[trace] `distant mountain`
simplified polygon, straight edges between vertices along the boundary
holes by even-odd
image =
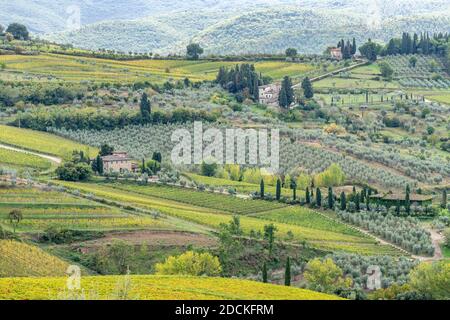
[[[232,0],[191,0],[187,1],[135,0],[87,0],[74,2],[70,0],[38,0],[28,1],[22,0],[10,1],[0,0],[0,24],[6,24],[13,21],[21,22],[29,26],[30,30],[41,37],[61,43],[71,43],[76,46],[91,49],[114,49],[126,52],[150,52],[162,54],[175,53],[182,53],[189,42],[195,41],[201,43],[207,53],[222,54],[260,52],[282,52],[288,47],[296,47],[303,53],[322,52],[326,46],[335,44],[338,38],[356,37],[359,42],[365,41],[369,37],[376,40],[385,40],[404,31],[450,31],[450,1],[446,0]],[[68,14],[65,10],[77,2],[80,8],[82,28],[74,31],[66,30]]]

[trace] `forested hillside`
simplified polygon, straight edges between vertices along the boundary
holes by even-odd
[[[316,10],[294,7],[271,7],[252,11],[248,13],[244,10],[238,14],[228,11],[217,12],[206,10],[174,13],[130,21],[109,21],[87,26],[78,31],[46,35],[47,39],[63,43],[71,43],[77,46],[92,49],[104,48],[125,51],[159,53],[157,54],[183,53],[186,45],[192,41],[201,43],[207,54],[229,54],[282,52],[288,47],[296,47],[303,53],[318,53],[341,37],[348,38],[356,37],[358,42],[362,42],[370,38],[381,41],[385,41],[404,31],[419,32],[426,29],[432,32],[450,32],[450,17],[442,13],[425,15],[420,17],[410,16],[381,16],[375,15],[373,23],[368,22],[368,16],[348,10]]]

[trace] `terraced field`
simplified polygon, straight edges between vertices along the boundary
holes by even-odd
[[[225,299],[240,300],[338,300],[338,297],[298,288],[274,285],[244,280],[218,278],[175,276],[130,276],[128,279],[130,283],[130,291],[126,299],[157,300],[220,300]],[[7,278],[0,280],[0,299],[17,300],[39,300],[48,299],[52,300],[67,298],[66,285],[66,278]],[[82,277],[82,289],[87,294],[86,299],[119,299],[116,295],[117,289],[127,280],[122,276],[104,276],[100,277]]]
[[[27,277],[64,276],[67,268],[69,264],[45,252],[39,248],[22,242],[7,240],[0,240],[0,278],[5,277]]]
[[[22,232],[36,232],[44,230],[51,226],[61,228],[65,228],[79,230],[122,230],[145,229],[174,229],[164,219],[154,219],[148,216],[137,216],[123,213],[117,209],[97,204],[92,201],[80,199],[63,193],[44,191],[36,189],[24,188],[14,188],[10,189],[0,189],[0,224],[5,228],[12,229],[8,219],[8,213],[15,209],[20,210],[23,216],[23,219],[18,226],[17,231]]]
[[[120,61],[50,54],[42,54],[37,56],[30,56],[8,55],[0,56],[0,63],[5,63],[7,72],[2,73],[4,78],[11,80],[11,76],[19,77],[22,81],[27,79],[35,81],[55,81],[60,80],[76,82],[85,81],[106,82],[126,82],[149,81],[156,83],[161,83],[170,79],[181,80],[187,77],[192,81],[214,80],[221,66],[234,67],[238,62],[223,62],[180,60],[150,60]],[[298,76],[314,69],[311,65],[299,63],[279,62],[255,62],[256,70],[275,79],[281,79],[284,75]]]
[[[366,254],[400,254],[390,246],[380,246],[373,239],[359,233],[355,233],[344,226],[337,226],[329,220],[312,212],[307,212],[308,216],[296,224],[291,221],[276,221],[273,217],[267,219],[260,217],[241,216],[241,226],[246,233],[255,232],[263,232],[264,226],[273,223],[277,228],[278,237],[287,241],[292,241],[300,243],[304,241],[315,247],[330,250],[341,250]],[[167,215],[216,229],[222,224],[227,224],[232,220],[231,213],[225,211],[225,204],[218,202],[218,206],[224,206],[222,211],[202,207],[152,196],[142,193],[137,193],[130,190],[124,190],[104,184],[59,182],[57,183],[66,187],[78,190],[85,193],[89,193],[127,205],[138,206],[147,209],[160,211]],[[217,201],[226,201],[227,196],[218,195]],[[284,210],[278,207],[272,215],[279,214],[277,210]],[[295,214],[296,206],[291,213]],[[262,214],[271,211],[261,211]],[[269,206],[270,202],[263,202]],[[249,206],[253,202],[249,200]],[[346,234],[340,231],[346,230]]]
[[[38,152],[46,154],[53,155],[66,159],[69,158],[74,150],[78,150],[83,151],[91,157],[95,157],[98,153],[98,148],[91,147],[54,135],[36,131],[8,126],[0,125],[0,143]]]

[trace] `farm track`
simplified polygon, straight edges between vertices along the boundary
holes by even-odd
[[[13,151],[19,152],[32,155],[37,156],[44,159],[49,160],[55,164],[58,165],[62,163],[62,159],[57,157],[39,153],[37,152],[32,151],[23,149],[16,147],[3,144],[0,143],[0,148],[8,150]]]

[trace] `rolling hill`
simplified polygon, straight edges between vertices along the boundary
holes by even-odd
[[[450,31],[450,16],[447,11],[426,13],[419,15],[383,15],[383,10],[373,12],[368,15],[360,12],[356,13],[347,9],[310,9],[310,7],[276,6],[237,13],[231,11],[219,12],[208,10],[163,14],[135,20],[107,21],[85,26],[81,30],[48,34],[43,38],[60,43],[69,43],[89,49],[112,49],[121,51],[148,52],[161,54],[184,53],[185,47],[189,42],[199,42],[205,49],[206,54],[274,53],[283,52],[288,47],[295,47],[302,53],[321,53],[326,47],[334,44],[337,39],[355,37],[359,43],[366,41],[369,37],[376,40],[384,41],[405,31],[416,32],[446,32]]]

